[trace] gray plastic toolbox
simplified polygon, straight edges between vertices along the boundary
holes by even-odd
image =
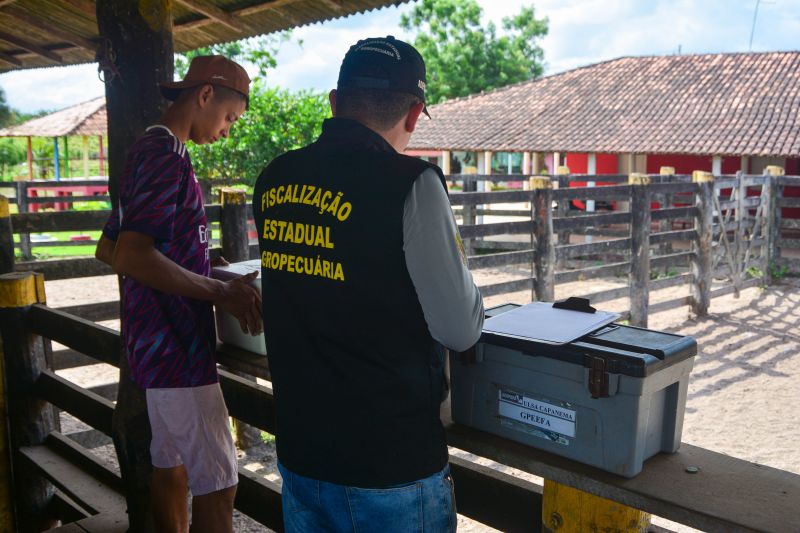
[[[643,461],[659,452],[675,452],[680,444],[688,381],[697,349],[695,340],[688,337],[617,324],[608,324],[563,344],[545,343],[547,320],[525,321],[526,306],[505,305],[488,310],[483,334],[474,349],[465,353],[451,353],[452,414],[454,421],[588,464],[627,477],[636,476],[642,469]],[[493,332],[493,318],[507,312],[516,314],[503,317],[505,325],[511,324],[516,331]],[[542,307],[526,309],[537,312],[541,318]],[[537,302],[529,306],[553,305]],[[557,320],[565,320],[563,312]]]

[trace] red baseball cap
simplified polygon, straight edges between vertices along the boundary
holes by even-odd
[[[172,101],[176,100],[183,90],[206,84],[216,85],[228,88],[238,92],[248,99],[249,93],[250,78],[244,68],[235,62],[221,55],[213,55],[209,56],[196,56],[192,60],[187,73],[182,81],[166,82],[159,84],[160,91],[165,98]]]

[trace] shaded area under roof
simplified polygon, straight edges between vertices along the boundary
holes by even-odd
[[[697,154],[800,157],[800,51],[785,52],[720,54],[643,57],[625,57],[431,106],[432,120],[420,121],[408,149],[437,150]]]
[[[407,0],[172,0],[174,51],[182,52],[214,44],[275,32],[373,10],[378,8],[406,3]],[[0,73],[12,70],[94,62],[99,35],[95,12],[95,2],[91,0],[0,0]]]
[[[89,101],[74,105],[44,116],[29,120],[21,124],[0,130],[0,137],[57,137],[71,135],[107,135],[107,121],[105,97],[101,97]]]

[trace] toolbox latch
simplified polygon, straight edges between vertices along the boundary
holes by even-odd
[[[589,376],[588,385],[592,398],[600,398],[609,397],[609,376],[606,370],[606,359],[599,357],[590,356]]]

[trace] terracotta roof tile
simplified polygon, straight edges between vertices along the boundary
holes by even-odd
[[[74,105],[44,116],[27,121],[21,124],[0,130],[0,137],[55,137],[69,135],[107,135],[105,98],[101,97],[89,101]]]
[[[428,149],[561,152],[668,153],[731,155],[800,156],[800,52],[770,52],[642,57],[625,57],[431,106],[432,121],[421,121],[411,140],[410,149]]]

